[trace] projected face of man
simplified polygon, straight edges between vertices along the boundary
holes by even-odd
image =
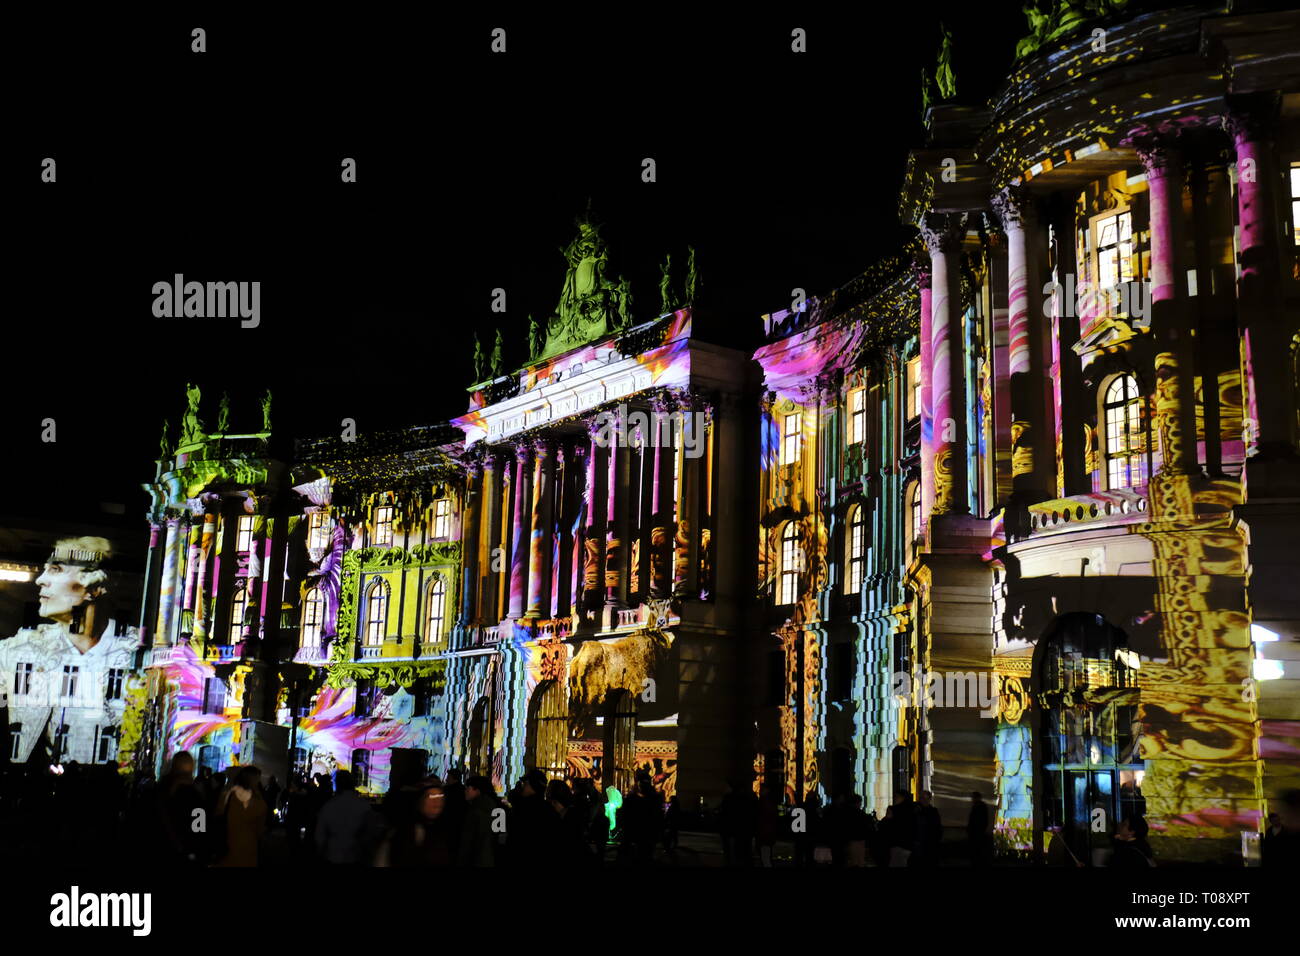
[[[89,591],[82,583],[82,568],[75,565],[62,563],[55,554],[50,556],[45,565],[43,573],[35,580],[40,590],[39,595],[40,603],[39,612],[42,617],[67,624],[71,622],[74,608],[90,599]]]

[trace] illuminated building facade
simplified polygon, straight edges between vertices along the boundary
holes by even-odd
[[[1046,830],[1058,826],[1081,860],[1106,843],[1118,817],[1143,814],[1158,858],[1223,861],[1241,857],[1243,833],[1257,833],[1269,799],[1300,781],[1300,676],[1292,659],[1300,622],[1293,541],[1300,529],[1297,411],[1300,77],[1296,13],[1241,13],[1206,4],[1063,23],[1023,44],[1009,81],[985,109],[940,102],[927,110],[927,145],[911,154],[899,210],[925,243],[910,274],[897,264],[799,312],[767,316],[771,342],[757,353],[765,384],[760,570],[770,612],[760,768],[791,795],[814,788],[862,792],[879,811],[895,789],[930,790],[949,825],[963,822],[971,790],[996,797],[996,832],[1004,851],[1041,849]]]
[[[531,360],[516,374],[497,376],[472,388],[470,410],[454,422],[464,430],[468,467],[462,624],[455,629],[448,664],[447,734],[449,759],[509,787],[531,766],[553,776],[588,777],[626,793],[637,770],[646,769],[662,791],[690,805],[720,796],[725,778],[745,764],[748,738],[740,723],[738,635],[747,597],[737,542],[746,536],[744,464],[746,424],[742,412],[750,362],[742,352],[707,344],[695,336],[690,275],[681,305],[665,282],[663,315],[639,324],[615,306],[619,283],[604,277],[605,253],[598,227],[585,218],[570,249],[564,292],[547,329],[534,335]]]

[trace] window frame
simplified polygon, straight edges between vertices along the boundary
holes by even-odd
[[[850,447],[865,444],[867,434],[867,389],[864,385],[849,389],[846,399],[846,407],[848,422],[848,427],[846,431],[846,445]]]
[[[393,523],[395,507],[391,504],[376,505],[373,516],[373,545],[377,547],[388,547],[393,545],[395,538]]]
[[[797,519],[790,519],[782,525],[779,538],[780,544],[779,571],[778,576],[776,602],[779,606],[789,606],[798,602],[799,596],[802,560],[794,560],[801,550],[799,545],[800,537]]]
[[[438,539],[448,539],[452,537],[452,502],[450,498],[440,498],[434,501],[433,524],[433,538]]]
[[[426,643],[435,643],[441,639],[446,625],[448,588],[445,579],[440,575],[434,575],[426,589],[425,635],[424,639]],[[437,627],[434,627],[434,616],[435,600],[438,606]]]
[[[802,444],[803,412],[797,409],[790,412],[782,413],[780,433],[781,438],[779,463],[783,466],[790,466],[796,464],[800,461]]]
[[[865,579],[866,555],[867,551],[865,506],[859,502],[851,505],[846,517],[845,592],[850,595],[859,594]]]
[[[329,524],[329,514],[325,511],[315,511],[308,514],[308,549],[313,550],[323,550],[328,548],[330,543]]]
[[[248,553],[254,550],[254,515],[240,514],[237,519],[235,549],[237,553]]]
[[[387,584],[380,578],[376,578],[366,590],[364,645],[370,647],[381,646],[384,642],[387,626],[387,615],[389,594]],[[376,621],[374,610],[377,603],[383,612]],[[379,633],[378,639],[374,639],[374,632],[377,626]]]
[[[1145,486],[1149,482],[1152,466],[1152,446],[1149,423],[1143,409],[1147,399],[1136,376],[1132,372],[1122,371],[1106,378],[1098,389],[1099,407],[1098,419],[1102,432],[1099,443],[1106,490],[1136,489]],[[1113,448],[1114,426],[1123,424],[1124,448]],[[1127,481],[1118,482],[1113,473],[1113,462],[1123,460]],[[1111,396],[1116,385],[1122,385],[1120,400],[1112,401]],[[1129,444],[1135,436],[1138,444],[1135,451]],[[1128,395],[1128,383],[1132,383],[1133,395]],[[1112,412],[1119,412],[1118,418],[1112,422]],[[1136,432],[1130,428],[1135,418]]]
[[[303,648],[318,648],[320,644],[324,618],[324,600],[319,585],[308,588],[303,598],[302,607],[302,621],[300,627],[300,637],[299,646]],[[311,641],[307,640],[310,633]]]

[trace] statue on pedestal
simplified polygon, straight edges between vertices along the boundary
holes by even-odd
[[[263,421],[263,431],[267,433],[271,432],[271,406],[272,394],[270,389],[267,389],[264,396],[261,401]]]
[[[203,427],[198,415],[201,396],[200,388],[192,383],[187,385],[187,407],[182,419],[180,439],[179,444],[183,446],[198,443],[204,439]]]
[[[483,381],[485,377],[485,358],[480,340],[476,332],[474,338],[473,364],[474,374],[474,383],[476,384]]]
[[[503,340],[501,330],[497,328],[493,350],[491,354],[490,365],[490,376],[494,379],[500,377],[503,371]]]
[[[671,254],[668,254],[661,268],[660,294],[661,298],[661,315],[675,310],[675,304],[671,286]]]
[[[218,421],[217,419],[216,433],[220,435],[226,434],[228,430],[230,409],[228,394],[224,391],[219,406]]]

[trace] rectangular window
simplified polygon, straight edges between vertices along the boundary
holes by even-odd
[[[908,420],[915,418],[919,415],[921,406],[920,397],[920,357],[918,356],[908,362],[906,368],[906,396],[907,408],[906,412]]]
[[[864,388],[854,388],[848,394],[848,445],[858,445],[866,440],[866,404],[865,397],[866,393]]]
[[[309,517],[308,548],[314,550],[322,550],[329,547],[329,515],[324,512],[312,512]]]
[[[214,677],[206,679],[204,685],[203,714],[220,714],[224,712],[226,705],[226,686],[223,679]]]
[[[64,665],[62,674],[61,697],[76,697],[79,674],[79,667],[75,665]]]
[[[782,436],[780,464],[785,465],[791,465],[799,461],[801,448],[802,415],[799,411],[783,415],[782,424]]]
[[[22,733],[22,724],[11,724],[9,727],[9,757],[10,761],[17,761],[19,758]]]
[[[1120,286],[1134,279],[1133,266],[1133,242],[1131,212],[1123,212],[1098,219],[1094,224],[1096,239],[1097,285],[1093,292],[1098,297],[1098,309],[1108,314],[1125,315],[1122,311],[1112,312],[1112,307],[1102,305],[1101,293],[1114,293],[1111,300],[1119,307],[1118,291]]]
[[[110,700],[118,700],[122,698],[125,670],[120,668],[111,668],[108,673],[105,690],[105,699]]]
[[[252,515],[240,515],[238,519],[237,530],[236,551],[242,553],[253,550],[253,533],[254,519]]]
[[[1300,163],[1293,163],[1290,168],[1290,189],[1293,233],[1293,241],[1296,246],[1300,246]]]
[[[434,520],[433,537],[438,538],[448,538],[451,534],[451,499],[440,499],[435,502],[434,511]]]
[[[107,728],[99,736],[97,751],[97,761],[101,763],[105,763],[116,759],[116,732],[111,728]]]
[[[394,510],[392,506],[380,506],[375,511],[374,534],[374,546],[390,546],[393,541],[393,514]]]
[[[367,789],[370,784],[370,752],[363,749],[358,749],[353,751],[351,768],[357,790]]]
[[[29,662],[20,662],[16,664],[16,669],[14,681],[14,691],[15,695],[26,695],[30,693],[33,668],[33,664]]]
[[[60,724],[55,732],[54,739],[54,759],[55,763],[60,762],[61,758],[67,755],[68,751],[70,727],[65,724]]]

